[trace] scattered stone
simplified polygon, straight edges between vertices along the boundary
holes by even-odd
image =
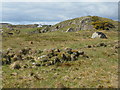
[[[104,43],[100,43],[96,46],[99,47],[106,47],[108,46]]]
[[[31,68],[38,66],[38,67],[41,66],[48,66],[58,64],[58,65],[67,61],[73,61],[77,60],[79,56],[85,57],[84,56],[84,52],[82,51],[74,50],[70,48],[60,49],[53,48],[48,50],[43,51],[41,50],[36,51],[34,54],[30,52],[32,51],[31,48],[25,48],[20,50],[16,53],[17,52],[10,52],[7,54],[2,55],[3,59],[2,57],[2,62],[3,66],[5,64],[12,64],[9,66],[13,69],[17,69],[24,68],[22,69],[33,67]],[[22,62],[20,65],[19,61],[23,61],[24,60],[28,60],[27,63],[22,65],[22,68],[21,66]],[[37,52],[40,51],[40,53]],[[27,66],[30,65],[32,66]],[[41,56],[38,56],[39,55]]]

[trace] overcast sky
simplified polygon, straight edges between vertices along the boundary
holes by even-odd
[[[94,16],[99,16],[109,18],[114,20],[118,20],[118,2],[85,2],[52,2],[19,2],[3,2],[2,5],[2,11],[0,9],[0,13],[2,12],[2,21],[5,22],[14,22],[20,24],[26,23],[41,22],[45,22],[45,24],[54,24],[61,21],[78,17],[92,15],[90,16],[96,15]]]

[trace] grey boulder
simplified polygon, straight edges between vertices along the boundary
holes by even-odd
[[[93,33],[91,38],[103,38],[107,39],[107,37],[104,33],[100,32],[95,32]]]

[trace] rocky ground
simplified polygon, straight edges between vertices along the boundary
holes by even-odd
[[[99,38],[91,39],[92,33],[96,31],[89,31],[89,30],[85,32],[84,31],[72,32],[64,33],[66,32],[52,32],[40,34],[32,34],[34,35],[25,34],[15,35],[3,37],[3,44],[2,61],[3,66],[2,67],[3,83],[3,87],[6,88],[59,88],[112,88],[116,88],[118,84],[118,50],[120,46],[117,44],[119,43],[118,38],[118,32],[116,31],[101,31],[103,32],[107,35],[108,39],[103,39]]]

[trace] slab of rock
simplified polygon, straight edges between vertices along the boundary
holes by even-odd
[[[75,30],[72,28],[67,28],[69,29],[65,32],[73,32]]]

